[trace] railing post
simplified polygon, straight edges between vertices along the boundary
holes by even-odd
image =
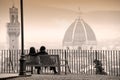
[[[118,73],[119,73],[118,76],[120,75],[120,51],[118,52],[119,62],[118,61],[119,66],[118,64],[119,67],[118,70],[119,68]]]
[[[97,61],[97,55],[98,57],[96,49],[95,52],[95,58]]]
[[[65,76],[67,73],[67,61],[66,63],[67,59],[66,58],[67,58],[66,54],[66,50],[65,50]]]
[[[2,49],[1,61],[1,73],[3,73],[3,67],[4,69],[3,64],[3,51]]]

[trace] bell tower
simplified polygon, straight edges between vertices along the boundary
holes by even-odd
[[[18,8],[15,8],[13,5],[12,8],[9,8],[9,17],[10,15],[9,19],[10,17],[10,21],[11,22],[7,23],[7,31],[9,39],[9,50],[15,50],[19,49],[19,40],[20,28],[20,24],[18,20]]]

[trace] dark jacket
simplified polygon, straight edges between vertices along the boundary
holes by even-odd
[[[43,52],[39,52],[36,54],[37,56],[40,55],[48,55],[48,53],[44,51]]]

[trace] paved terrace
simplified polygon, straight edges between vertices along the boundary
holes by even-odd
[[[62,75],[64,74],[60,75],[54,75],[52,74],[53,75],[49,74],[51,75],[46,74],[48,75],[43,75],[33,74],[32,76],[22,77],[18,76],[18,74],[0,74],[0,80],[120,80],[120,77],[112,76],[97,75],[78,75],[74,74]]]

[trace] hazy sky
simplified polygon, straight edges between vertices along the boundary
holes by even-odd
[[[49,46],[56,46],[58,47],[62,45],[62,41],[66,30],[73,21],[77,18],[78,14],[78,7],[80,7],[82,13],[81,16],[91,27],[94,31],[96,35],[97,40],[100,41],[120,38],[120,0],[23,0],[24,2],[24,24],[25,42],[25,47],[28,47],[32,45],[35,46],[36,44],[40,45],[44,45],[49,44]],[[15,7],[19,8],[19,1],[21,0],[0,0],[0,34],[1,36],[0,43],[4,43],[7,44],[7,29],[6,25],[9,21],[9,9],[14,3]],[[19,20],[20,22],[20,18],[19,16]]]

